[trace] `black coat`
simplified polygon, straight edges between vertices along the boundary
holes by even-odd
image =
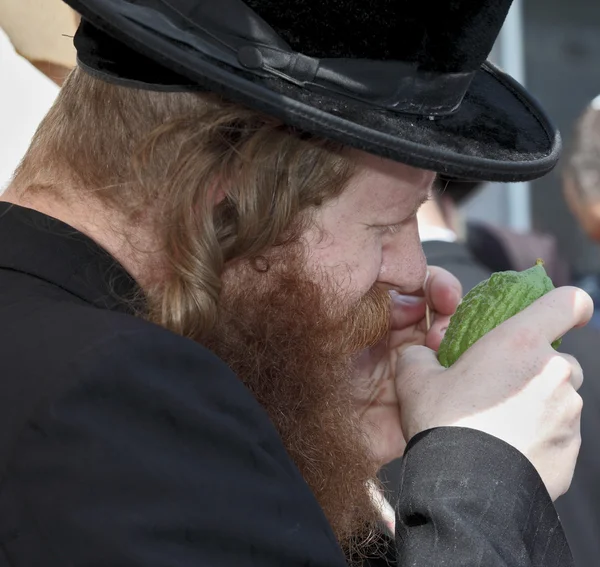
[[[598,437],[600,433],[600,332],[590,327],[586,327],[569,332],[563,338],[560,351],[576,356],[582,367],[586,378],[580,392],[584,401],[581,423],[582,443],[573,481],[568,492],[557,500],[556,505],[559,514],[577,566],[582,567],[595,567],[600,564],[600,452],[598,448]],[[429,264],[443,267],[455,275],[461,281],[465,293],[480,281],[489,277],[491,271],[477,262],[463,244],[432,241],[423,243],[424,250]],[[382,473],[388,481],[389,497],[393,502],[396,498],[394,481],[401,466],[400,460],[386,467]]]
[[[135,283],[109,255],[74,229],[27,209],[0,204],[0,357],[2,364],[0,395],[0,566],[31,567],[188,567],[295,567],[341,567],[346,563],[320,507],[285,450],[266,413],[225,364],[201,346],[133,316]],[[399,478],[402,486],[397,513],[398,566],[567,567],[573,563],[554,508],[535,470],[518,451],[491,436],[467,429],[441,428],[425,432],[410,442]]]

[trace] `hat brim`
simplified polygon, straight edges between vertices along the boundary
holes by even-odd
[[[551,171],[558,161],[561,147],[560,135],[537,102],[520,84],[488,62],[477,72],[459,109],[451,116],[434,118],[400,113],[374,107],[353,99],[307,89],[278,78],[262,78],[218,62],[154,32],[112,12],[109,6],[101,0],[64,0],[99,28],[149,58],[205,88],[227,98],[281,119],[286,124],[364,151],[413,166],[438,172],[449,176],[485,181],[512,182],[536,179]]]

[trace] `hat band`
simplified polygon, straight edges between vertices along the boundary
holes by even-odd
[[[315,58],[293,51],[271,27],[240,0],[199,0],[194,3],[193,19],[174,8],[179,2],[171,0],[171,6],[162,3],[160,11],[148,5],[152,1],[106,0],[120,16],[172,43],[177,43],[205,58],[210,58],[256,77],[267,79],[279,78],[308,90],[350,98],[372,106],[393,111],[434,117],[447,115],[457,111],[476,72],[443,73],[419,70],[415,63],[345,58]]]

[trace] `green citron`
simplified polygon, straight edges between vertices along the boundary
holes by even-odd
[[[542,260],[537,260],[536,265],[522,272],[508,271],[493,273],[490,278],[478,284],[465,296],[452,317],[438,351],[438,361],[446,368],[450,367],[466,350],[487,333],[503,322],[521,311],[555,287],[545,271]],[[556,350],[561,342],[560,338],[551,344]]]

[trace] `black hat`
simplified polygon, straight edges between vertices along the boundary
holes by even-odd
[[[494,181],[518,181],[538,178],[552,169],[559,158],[560,136],[535,100],[520,85],[486,60],[513,0],[64,0],[83,17],[75,39],[80,66],[104,80],[154,90],[205,89],[274,116],[291,126],[377,155],[456,177]]]

